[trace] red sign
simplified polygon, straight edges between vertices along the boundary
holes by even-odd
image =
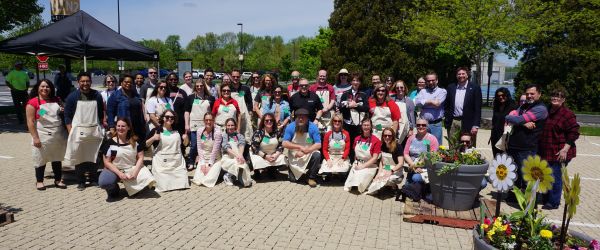
[[[42,55],[39,55],[35,57],[37,58],[39,62],[43,63],[47,62],[47,61],[49,57],[49,56]]]
[[[39,62],[38,65],[38,69],[43,71],[48,70],[48,63],[46,62]]]

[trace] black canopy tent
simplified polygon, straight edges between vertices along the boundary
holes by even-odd
[[[84,59],[84,70],[87,70],[87,59],[104,60],[145,61],[159,61],[159,53],[136,42],[116,32],[107,26],[100,22],[84,11],[80,10],[74,14],[55,23],[53,23],[39,30],[17,37],[0,42],[0,52],[15,54],[38,55],[45,55],[54,57],[80,59]]]

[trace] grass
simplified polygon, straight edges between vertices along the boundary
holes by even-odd
[[[592,136],[600,136],[600,127],[582,127],[584,126],[580,127],[579,131],[581,135]]]

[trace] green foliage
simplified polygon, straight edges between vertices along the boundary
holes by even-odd
[[[32,56],[18,55],[0,53],[0,69],[9,69],[13,68],[14,62],[19,61],[23,62],[24,66],[29,70],[33,70],[34,71],[37,66],[37,62],[36,58]],[[6,36],[2,38],[8,39],[23,35],[24,34],[29,33],[44,27],[45,24],[42,19],[39,15],[34,15],[26,22],[20,22],[21,25],[5,34]],[[54,64],[53,60],[48,62],[51,66]],[[0,6],[4,4],[4,0]]]
[[[14,29],[16,27],[30,23],[32,17],[38,16],[43,11],[43,7],[38,4],[36,0],[20,0],[16,1],[4,0],[0,2],[0,33]]]
[[[456,131],[454,135],[445,138],[449,141],[449,147],[441,146],[439,147],[438,151],[433,152],[429,151],[421,153],[419,158],[423,160],[423,165],[430,166],[438,162],[453,163],[451,164],[447,164],[435,172],[439,175],[443,175],[451,172],[463,165],[480,165],[486,162],[484,157],[476,149],[467,149],[466,152],[461,152],[460,135],[460,131]]]

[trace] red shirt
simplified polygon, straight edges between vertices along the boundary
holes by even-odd
[[[225,101],[221,98],[219,98],[215,103],[212,110],[212,114],[215,116],[217,115],[219,107],[222,104],[226,106],[230,104],[233,104],[238,114],[239,114],[240,111],[238,103],[235,99],[231,98],[229,101]]]
[[[335,102],[335,100],[336,98],[334,89],[332,85],[328,83],[322,86],[318,83],[314,83],[309,87],[309,91],[315,93],[317,92],[315,91],[322,91],[327,90],[329,93],[329,98],[330,100]]]
[[[40,105],[48,103],[51,103],[60,102],[60,98],[56,96],[57,97],[52,98],[47,101],[43,99],[39,99],[36,97],[30,99],[27,103],[27,105],[30,105],[35,108],[35,118],[36,120],[40,118],[40,116],[38,112],[40,108]]]
[[[330,160],[330,156],[328,151],[329,147],[329,142],[333,133],[333,131],[329,131],[324,135],[324,139],[322,144],[323,146],[322,151],[324,156],[326,160]],[[342,157],[342,159],[347,159],[347,158],[349,154],[351,145],[349,133],[345,130],[342,129],[342,133],[344,138],[345,144],[345,148]]]
[[[401,114],[399,108],[395,102],[391,100],[388,101],[383,103],[380,107],[387,107],[390,109],[392,122],[393,121],[399,121],[401,117]],[[376,101],[374,98],[370,98],[369,101],[369,109],[372,116],[373,114],[373,109],[377,106]]]
[[[381,152],[381,142],[378,138],[373,135],[370,136],[370,138],[363,138],[363,136],[361,135],[355,138],[353,145],[353,151],[359,141],[360,142],[365,142],[369,144],[370,144],[370,151],[371,155],[378,154],[382,153]]]
[[[575,142],[579,136],[579,124],[577,123],[575,114],[569,109],[563,106],[555,110],[549,110],[548,118],[545,122],[542,133],[539,138],[538,147],[539,153],[542,159],[554,162],[558,161],[557,158],[557,153],[563,148],[565,144],[570,144],[571,146],[567,153],[567,160],[570,160],[576,156],[576,151]]]

